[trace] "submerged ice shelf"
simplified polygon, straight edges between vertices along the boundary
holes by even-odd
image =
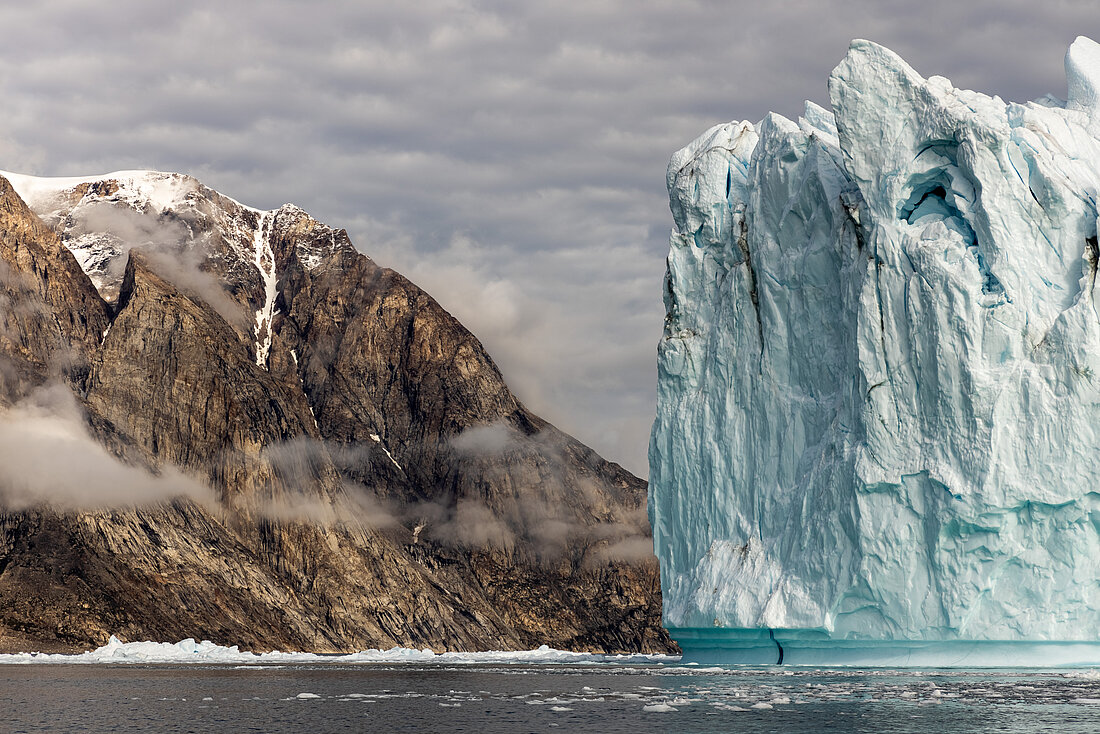
[[[829,79],[832,112],[810,103],[797,123],[772,113],[761,122],[720,124],[674,155],[667,173],[674,227],[665,289],[666,329],[659,350],[658,408],[651,443],[651,519],[662,570],[665,620],[691,659],[761,662],[826,662],[860,656],[900,664],[952,664],[965,647],[1002,664],[1018,653],[1030,664],[1100,662],[1100,319],[1097,308],[1097,201],[1100,179],[1100,45],[1080,37],[1067,54],[1068,99],[1017,104],[954,87],[943,77],[923,78],[887,48],[857,40]]]

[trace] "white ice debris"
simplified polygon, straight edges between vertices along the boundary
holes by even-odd
[[[772,663],[779,652],[767,629],[793,648],[816,635],[819,641],[1100,641],[1100,317],[1097,289],[1097,196],[1100,191],[1100,45],[1080,37],[1067,55],[1068,103],[1012,103],[954,87],[943,77],[922,78],[893,52],[869,42],[856,40],[830,79],[832,112],[810,104],[797,123],[778,115],[714,127],[671,158],[668,185],[674,221],[665,293],[666,331],[659,349],[659,399],[650,452],[650,511],[664,594],[665,622],[678,634],[718,646],[725,629],[759,632]]]
[[[240,651],[237,646],[223,647],[208,641],[198,642],[190,638],[177,643],[140,642],[124,643],[112,636],[107,644],[93,651],[73,655],[34,653],[0,654],[0,664],[57,663],[197,663],[214,664],[293,663],[297,664],[320,663],[431,663],[464,664],[490,663],[495,664],[596,663],[662,664],[677,662],[679,657],[664,655],[609,655],[556,650],[544,645],[535,650],[519,651],[457,652],[435,653],[428,649],[419,650],[397,647],[386,650],[373,649],[345,655],[326,655],[286,652],[255,653]]]
[[[275,301],[277,293],[277,279],[275,257],[270,241],[268,227],[272,219],[272,212],[261,212],[258,216],[253,242],[254,252],[254,263],[264,283],[264,303],[255,315],[256,365],[266,368],[272,342],[272,331]]]
[[[679,710],[670,705],[665,703],[657,703],[643,706],[643,711],[650,713],[668,713],[675,712]]]

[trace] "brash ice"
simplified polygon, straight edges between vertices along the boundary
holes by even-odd
[[[1097,300],[1097,194],[1100,189],[1100,46],[1082,36],[1067,52],[1068,97],[1018,104],[955,87],[944,77],[923,78],[889,49],[857,40],[829,79],[832,112],[810,103],[797,123],[772,113],[759,123],[738,122],[715,126],[671,158],[667,179],[674,222],[665,291],[666,327],[659,349],[659,396],[651,446],[650,514],[662,573],[665,621],[689,658],[774,663],[781,647],[787,662],[966,664],[1100,662],[1100,321]]]

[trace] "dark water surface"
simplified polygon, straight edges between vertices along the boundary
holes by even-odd
[[[654,665],[286,665],[0,665],[0,732],[437,732],[675,732],[914,732],[925,734],[956,732],[1100,732],[1100,675],[1095,671],[846,671],[698,668]]]

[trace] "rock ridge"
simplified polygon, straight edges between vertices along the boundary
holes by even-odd
[[[64,435],[74,449],[70,474],[0,471],[0,649],[81,649],[105,643],[111,633],[128,640],[202,638],[251,650],[349,651],[398,645],[446,650],[518,649],[541,646],[594,651],[668,651],[672,645],[660,624],[659,580],[645,516],[645,484],[531,413],[517,400],[476,338],[418,287],[355,250],[344,230],[331,229],[292,205],[260,213],[176,173],[126,172],[63,181],[0,176],[0,255],[6,308],[0,309],[0,433],[14,437],[8,450],[34,456],[49,435]],[[111,477],[111,496],[96,496],[94,476]]]

